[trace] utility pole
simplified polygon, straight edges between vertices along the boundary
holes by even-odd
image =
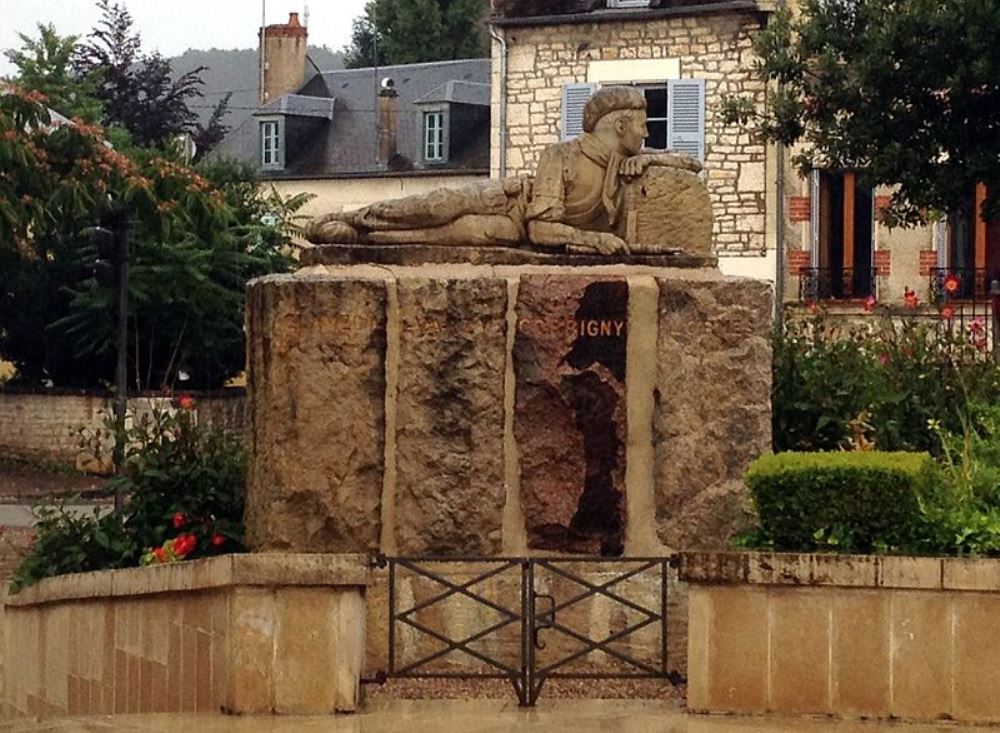
[[[116,475],[122,476],[124,471],[125,443],[125,423],[127,407],[128,269],[131,224],[126,209],[117,206],[104,215],[99,226],[86,229],[84,233],[94,243],[97,254],[94,265],[94,274],[100,284],[114,288],[117,296],[117,354],[115,376],[115,396],[113,406],[115,439],[113,453],[113,461]],[[120,485],[116,488],[114,504],[116,512],[121,512],[124,507],[124,497]]]

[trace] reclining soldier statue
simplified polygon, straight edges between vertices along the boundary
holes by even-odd
[[[314,219],[307,227],[306,238],[316,244],[419,244],[453,246],[517,246],[525,244],[577,253],[627,254],[631,251],[624,238],[623,205],[625,182],[643,176],[652,165],[697,174],[703,166],[693,157],[683,154],[642,149],[647,134],[645,97],[640,90],[630,87],[606,87],[596,92],[584,106],[582,137],[550,146],[542,152],[536,176],[488,181],[459,189],[440,189],[427,193],[376,203],[354,211],[335,213]]]

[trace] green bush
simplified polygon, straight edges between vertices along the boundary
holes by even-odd
[[[935,463],[927,453],[871,452],[788,453],[763,456],[750,466],[745,478],[759,517],[760,526],[744,543],[790,551],[834,550],[842,552],[913,551],[925,533],[921,499],[934,481]]]
[[[81,513],[67,509],[68,500],[37,507],[36,543],[11,580],[12,593],[47,577],[68,573],[136,566],[145,562],[165,562],[242,551],[246,457],[241,439],[213,428],[198,425],[190,398],[181,398],[179,410],[157,410],[134,417],[128,430],[124,475],[108,481],[107,494],[121,489],[126,501],[120,514]],[[89,437],[94,445],[106,444],[107,431]]]
[[[929,425],[935,420],[948,431],[960,433],[967,403],[993,401],[1000,392],[1000,367],[991,359],[976,323],[961,325],[941,319],[931,322],[909,317],[870,316],[863,324],[826,317],[821,310],[815,318],[790,320],[784,329],[775,333],[773,344],[773,446],[775,451],[832,451],[855,446],[860,435],[883,451],[927,451],[940,454],[940,441]]]

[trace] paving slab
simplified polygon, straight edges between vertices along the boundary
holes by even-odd
[[[467,701],[422,700],[418,701],[388,701],[372,705],[364,712],[354,715],[322,717],[229,717],[218,715],[167,714],[80,718],[35,722],[23,721],[0,724],[0,731],[15,733],[174,733],[181,730],[209,733],[395,733],[556,733],[865,733],[891,730],[901,733],[975,733],[998,728],[960,726],[945,722],[931,725],[874,722],[851,720],[687,716],[676,703],[633,700],[563,700],[540,703],[535,710],[520,710],[515,703],[485,700]]]

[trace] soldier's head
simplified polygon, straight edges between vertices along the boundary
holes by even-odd
[[[643,141],[648,134],[646,126],[646,104],[644,95],[638,88],[620,86],[616,87],[605,87],[596,92],[585,105],[583,116],[583,132],[593,133],[615,139],[623,154],[635,155],[641,150]]]

